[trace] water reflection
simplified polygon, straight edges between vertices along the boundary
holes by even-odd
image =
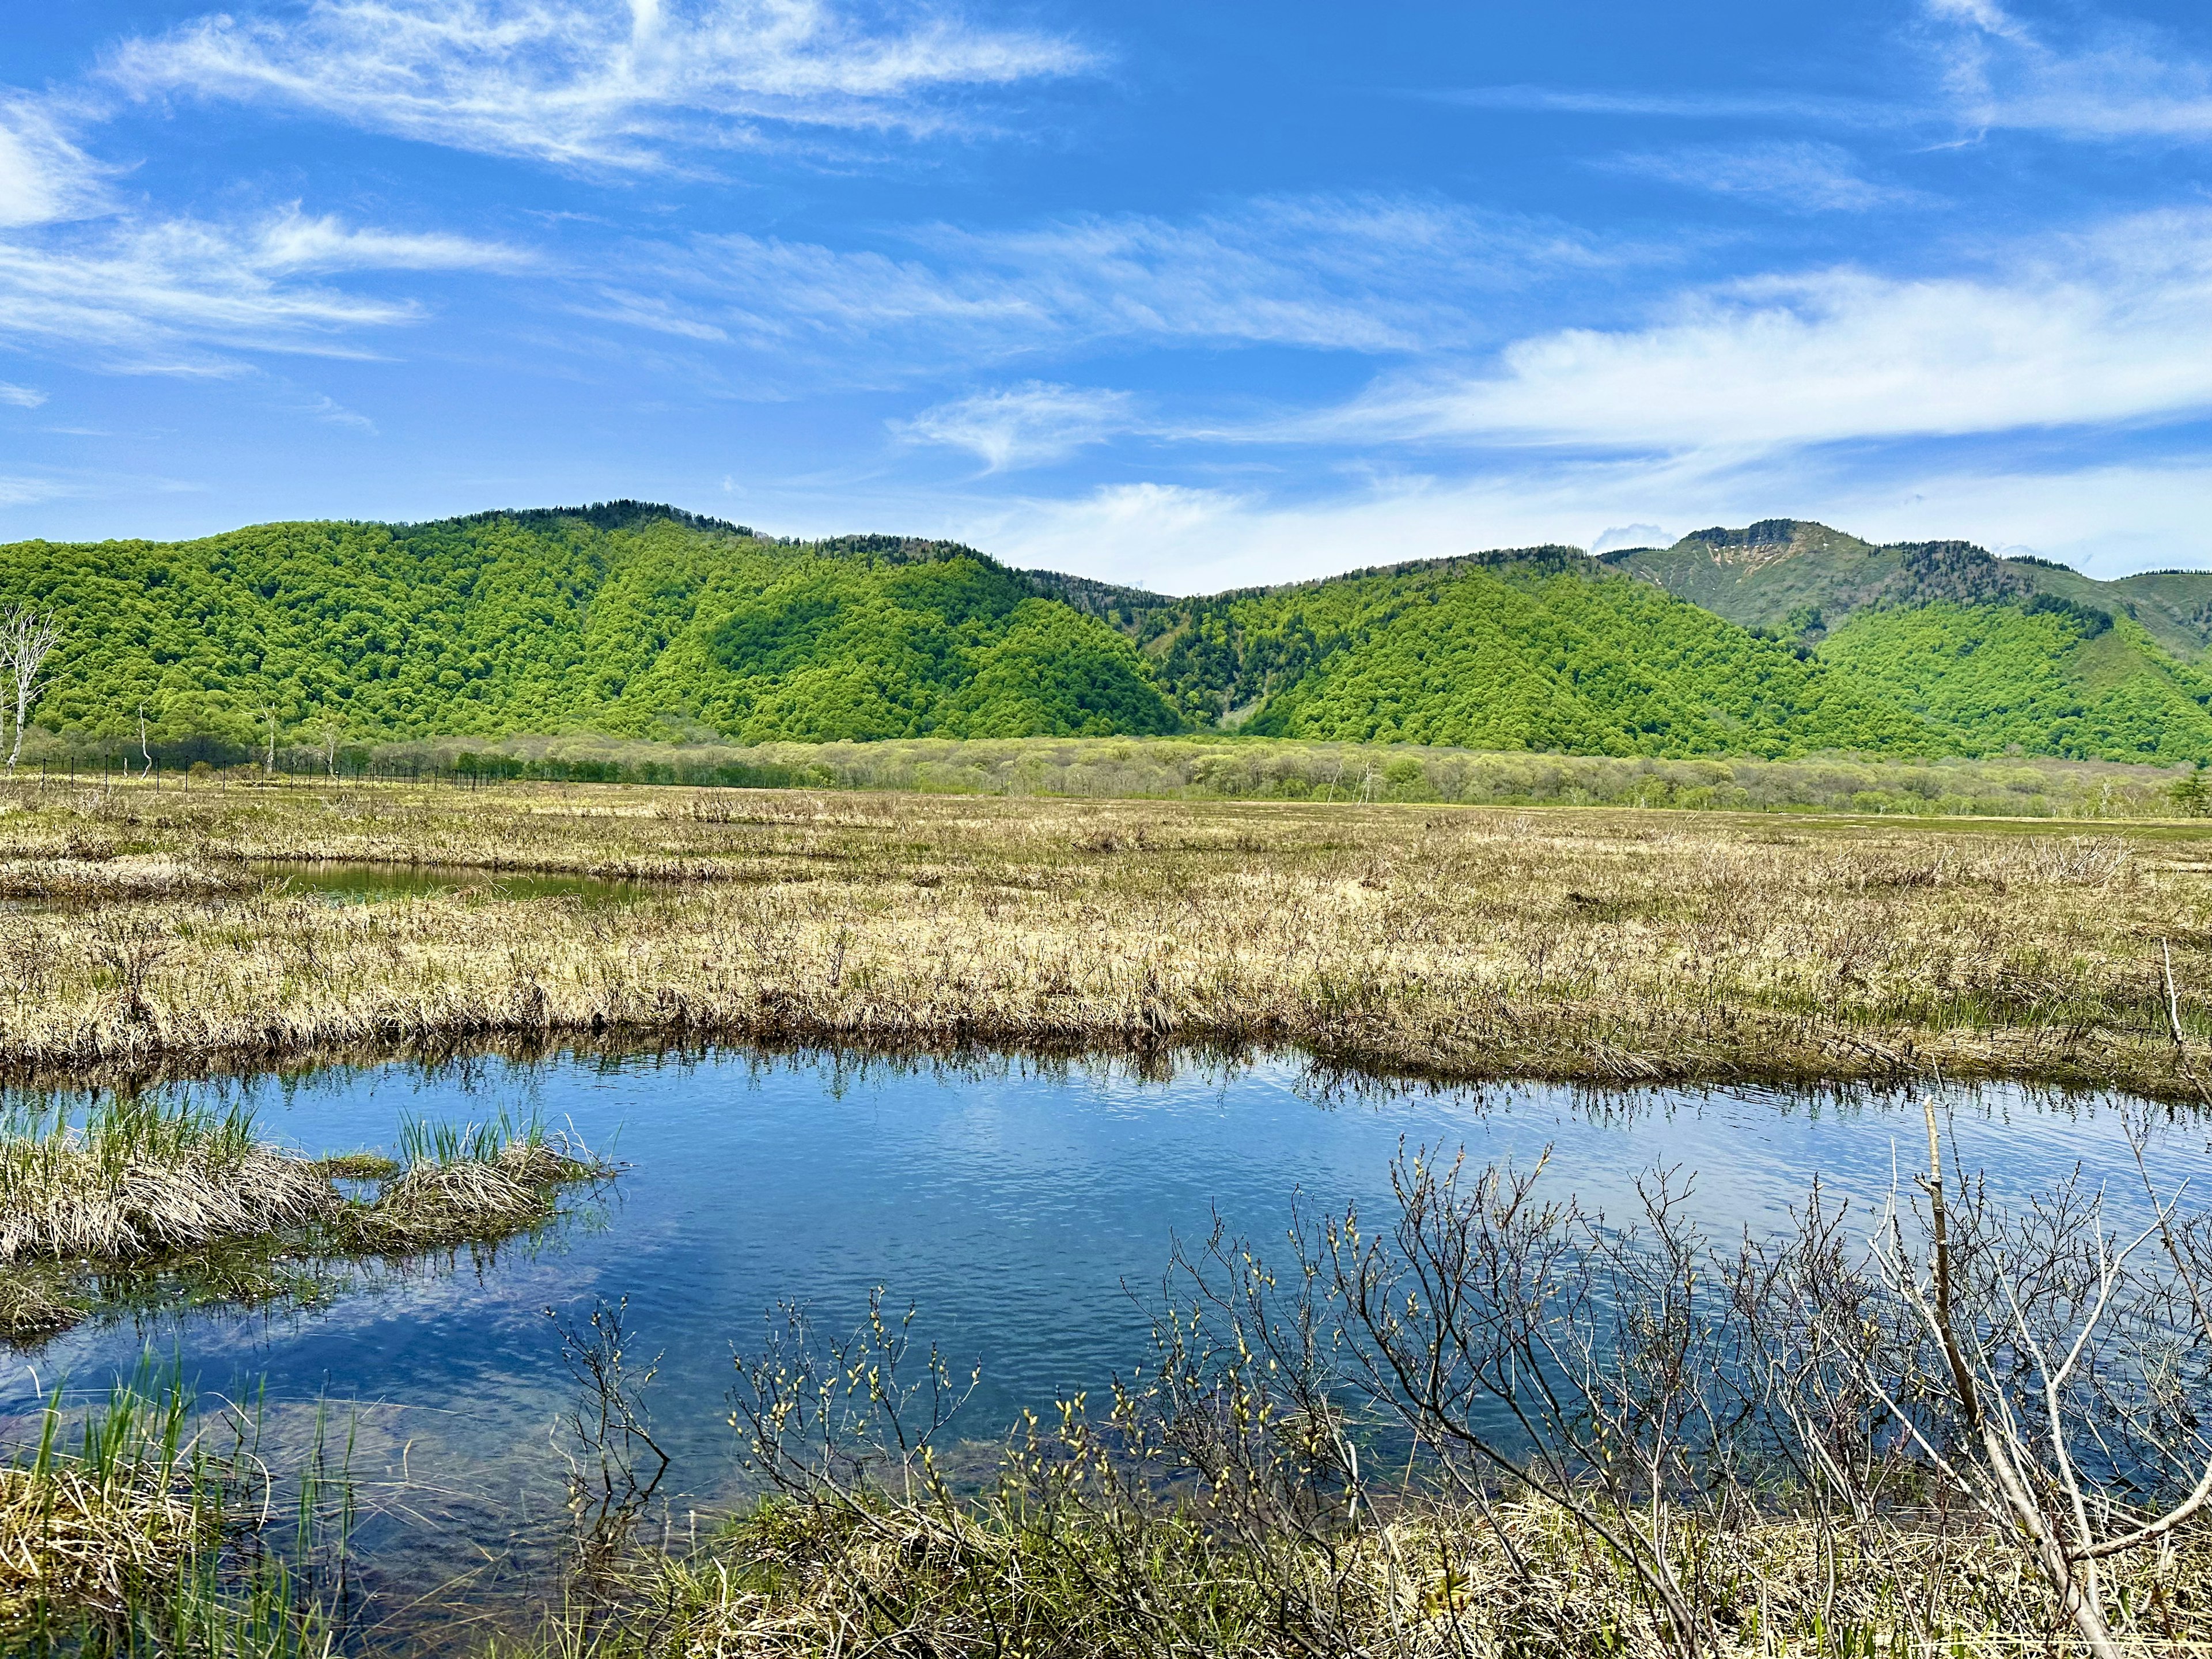
[[[653,1395],[657,1434],[676,1461],[665,1488],[672,1527],[737,1492],[725,1405],[733,1346],[754,1343],[775,1304],[804,1302],[830,1327],[857,1319],[874,1285],[922,1310],[917,1329],[984,1376],[966,1423],[978,1437],[1142,1363],[1152,1294],[1176,1237],[1202,1237],[1216,1219],[1262,1243],[1284,1237],[1294,1206],[1380,1207],[1400,1146],[1466,1149],[1471,1162],[1551,1157],[1551,1179],[1594,1207],[1626,1217],[1637,1175],[1662,1165],[1696,1174],[1695,1212],[1718,1233],[1777,1225],[1817,1173],[1831,1190],[1875,1203],[1924,1157],[1918,1097],[1730,1091],[1603,1092],[1544,1085],[1432,1089],[1324,1074],[1291,1056],[1242,1062],[892,1061],[849,1055],[709,1051],[389,1065],[177,1089],[252,1099],[264,1133],[318,1154],[391,1146],[400,1120],[535,1114],[629,1167],[548,1239],[369,1274],[332,1305],[307,1311],[180,1310],[75,1331],[7,1368],[0,1408],[20,1422],[62,1370],[76,1387],[100,1388],[151,1342],[214,1393],[265,1392],[264,1417],[276,1442],[303,1433],[320,1398],[356,1407],[355,1467],[373,1515],[360,1543],[390,1595],[417,1593],[446,1571],[469,1540],[503,1562],[514,1538],[544,1538],[559,1515],[561,1465],[548,1432],[570,1389],[549,1310],[568,1315],[626,1295],[635,1352],[664,1354]],[[1990,1088],[1945,1093],[1961,1156],[2002,1194],[2031,1193],[2077,1165],[2109,1174],[2119,1195],[2135,1178],[2117,1103]],[[2161,1179],[2212,1175],[2203,1123],[2182,1117],[2161,1131]]]

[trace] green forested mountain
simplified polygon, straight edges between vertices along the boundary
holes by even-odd
[[[1201,726],[1277,736],[1620,754],[2040,753],[2163,760],[2212,759],[2212,675],[2197,663],[2212,635],[2212,574],[2166,572],[2112,583],[1953,542],[1878,547],[1819,526],[1781,520],[1595,560],[1571,548],[1533,548],[1366,570],[1327,580],[1182,600],[1054,573],[1015,571],[958,544],[873,536],[799,544],[659,507],[626,502],[401,526],[325,522],[261,526],[194,542],[0,546],[0,604],[22,599],[61,612],[66,640],[37,720],[52,732],[100,736],[135,732],[141,708],[155,735],[252,740],[273,720],[286,741],[339,734],[344,741],[583,731],[757,741],[1163,732]]]
[[[1540,548],[1369,572],[1313,584],[1159,605],[1126,626],[1146,642],[1169,692],[1194,720],[1252,708],[1243,728],[1257,734],[1619,754],[1796,754],[1820,749],[1932,750],[1948,746],[1940,732],[1800,653],[1641,583],[1613,576],[1576,550]]]
[[[1170,731],[1179,726],[1130,642],[1102,623],[1039,595],[1026,579],[963,547],[883,537],[793,546],[667,509],[620,503],[586,511],[489,514],[421,526],[336,523],[270,524],[190,543],[20,544],[0,549],[0,596],[27,598],[62,612],[66,640],[40,723],[85,732],[132,731],[143,707],[157,732],[252,738],[273,707],[285,732],[337,725],[349,739],[593,729],[640,735],[710,731],[746,740]]]
[[[2039,559],[1997,557],[1964,542],[1874,545],[1814,523],[1771,520],[1740,530],[1704,530],[1667,549],[1630,550],[1604,556],[1607,568],[1644,580],[1733,620],[1811,648],[1820,660],[1943,728],[1966,753],[2023,752],[2166,761],[2212,757],[2212,677],[2198,663],[2212,635],[2212,572],[2156,572],[2105,583]]]

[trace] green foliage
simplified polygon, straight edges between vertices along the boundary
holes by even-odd
[[[1541,559],[1488,569],[1475,566],[1389,574],[1242,600],[1231,611],[1258,657],[1276,665],[1315,664],[1267,702],[1244,729],[1257,733],[1301,738],[1621,755],[1747,754],[1780,757],[1831,748],[1939,753],[1951,746],[1939,732],[1799,653],[1643,584]]]
[[[2171,795],[2174,805],[2187,816],[2204,816],[2212,810],[2212,788],[2208,788],[2205,777],[2206,763],[2200,760],[2191,769],[2171,787]]]
[[[2212,757],[2212,678],[2166,655],[2136,623],[2084,605],[2040,595],[2027,603],[1973,605],[1950,603],[1863,611],[1823,641],[1820,659],[1952,731],[1965,753],[2022,753],[2169,763]]]
[[[156,743],[201,738],[258,750],[272,719],[281,743],[349,757],[378,743],[469,738],[472,765],[499,776],[520,764],[473,746],[526,733],[785,744],[1168,734],[1195,725],[1280,738],[1642,757],[2029,753],[2167,763],[2212,757],[2212,679],[2168,653],[2203,604],[2183,576],[2142,592],[1948,543],[1875,548],[1819,526],[1781,520],[1600,561],[1555,546],[1415,563],[1292,586],[1185,600],[1002,565],[957,544],[868,535],[801,545],[664,508],[623,501],[585,509],[484,514],[419,526],[323,523],[265,525],[191,543],[0,546],[0,595],[58,610],[65,632],[38,723],[64,736],[134,739],[142,708]]]
[[[1105,625],[1037,597],[1028,580],[963,548],[877,537],[797,548],[685,515],[625,503],[575,513],[491,514],[423,526],[267,525],[188,544],[15,544],[0,549],[0,595],[29,597],[62,614],[65,639],[38,720],[51,730],[104,735],[132,732],[143,706],[159,738],[204,734],[251,744],[272,707],[286,738],[340,730],[347,741],[593,730],[638,735],[708,728],[745,740],[1168,732],[1178,726],[1133,647]]]

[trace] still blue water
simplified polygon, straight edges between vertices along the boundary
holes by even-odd
[[[1723,1234],[1776,1225],[1816,1173],[1835,1190],[1875,1200],[1926,1155],[1917,1099],[1716,1092],[1600,1096],[1547,1085],[1395,1092],[1323,1087],[1292,1057],[1237,1065],[1180,1061],[1166,1080],[1103,1062],[1059,1070],[1018,1062],[933,1066],[720,1054],[477,1060],[431,1070],[400,1064],[225,1086],[252,1100],[264,1136],[313,1153],[390,1146],[403,1117],[464,1121],[534,1114],[621,1162],[623,1174],[542,1242],[495,1256],[400,1270],[314,1312],[198,1311],[76,1332],[5,1367],[0,1411],[19,1423],[58,1376],[96,1389],[150,1346],[176,1358],[204,1393],[239,1398],[258,1390],[271,1443],[297,1445],[319,1400],[335,1403],[373,1520],[363,1541],[404,1579],[436,1572],[457,1535],[495,1552],[556,1511],[562,1463],[550,1431],[574,1391],[547,1310],[586,1313],[595,1298],[629,1297],[634,1358],[662,1358],[649,1399],[675,1467],[664,1491],[677,1520],[738,1490],[726,1407],[733,1347],[755,1345],[775,1304],[805,1303],[826,1327],[848,1328],[879,1284],[962,1371],[980,1364],[984,1379],[963,1421],[969,1436],[996,1437],[1017,1415],[1138,1369],[1146,1357],[1146,1312],[1174,1238],[1202,1239],[1214,1219],[1265,1243],[1281,1239],[1294,1203],[1381,1212],[1401,1142],[1531,1162],[1549,1147],[1556,1187],[1625,1217],[1636,1175],[1663,1164],[1697,1173],[1697,1212]],[[2081,1162],[2126,1196],[2136,1178],[2113,1105],[1990,1089],[1947,1095],[1961,1152],[2003,1192],[2030,1192]],[[2166,1182],[2212,1178],[2202,1126],[2166,1131],[2158,1164]]]

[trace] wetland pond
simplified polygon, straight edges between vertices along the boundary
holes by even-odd
[[[656,1498],[657,1533],[744,1499],[727,1411],[733,1347],[757,1351],[777,1304],[805,1304],[826,1331],[849,1330],[878,1285],[961,1373],[980,1365],[982,1381],[959,1419],[965,1437],[991,1442],[1018,1417],[1139,1370],[1171,1241],[1201,1242],[1215,1223],[1279,1249],[1293,1209],[1387,1211],[1391,1161],[1403,1145],[1531,1164],[1548,1148],[1555,1189],[1625,1217],[1638,1176],[1662,1165],[1696,1172],[1695,1211],[1722,1237],[1779,1224],[1817,1173],[1831,1189],[1877,1203],[1926,1158],[1918,1097],[1667,1090],[1612,1095],[1536,1084],[1428,1090],[1323,1083],[1297,1057],[1177,1061],[1144,1075],[1123,1062],[907,1061],[720,1051],[372,1066],[175,1090],[252,1104],[261,1137],[319,1155],[391,1146],[404,1119],[459,1122],[533,1115],[624,1166],[543,1237],[477,1255],[375,1272],[325,1306],[265,1311],[205,1307],[92,1322],[1,1364],[0,1408],[13,1435],[34,1424],[40,1395],[64,1376],[72,1394],[103,1389],[149,1349],[208,1395],[258,1400],[266,1437],[278,1448],[303,1440],[319,1410],[349,1436],[363,1517],[355,1540],[363,1593],[391,1615],[419,1597],[490,1610],[544,1581],[563,1507],[555,1419],[576,1397],[549,1308],[572,1320],[623,1297],[634,1364],[662,1356],[647,1400],[672,1466]],[[2000,1193],[2038,1191],[2081,1164],[2126,1200],[2139,1181],[2122,1134],[2120,1103],[1985,1088],[1946,1091],[1960,1156]],[[2160,1165],[2165,1186],[2212,1180],[2205,1127],[2192,1121],[2164,1133]]]

